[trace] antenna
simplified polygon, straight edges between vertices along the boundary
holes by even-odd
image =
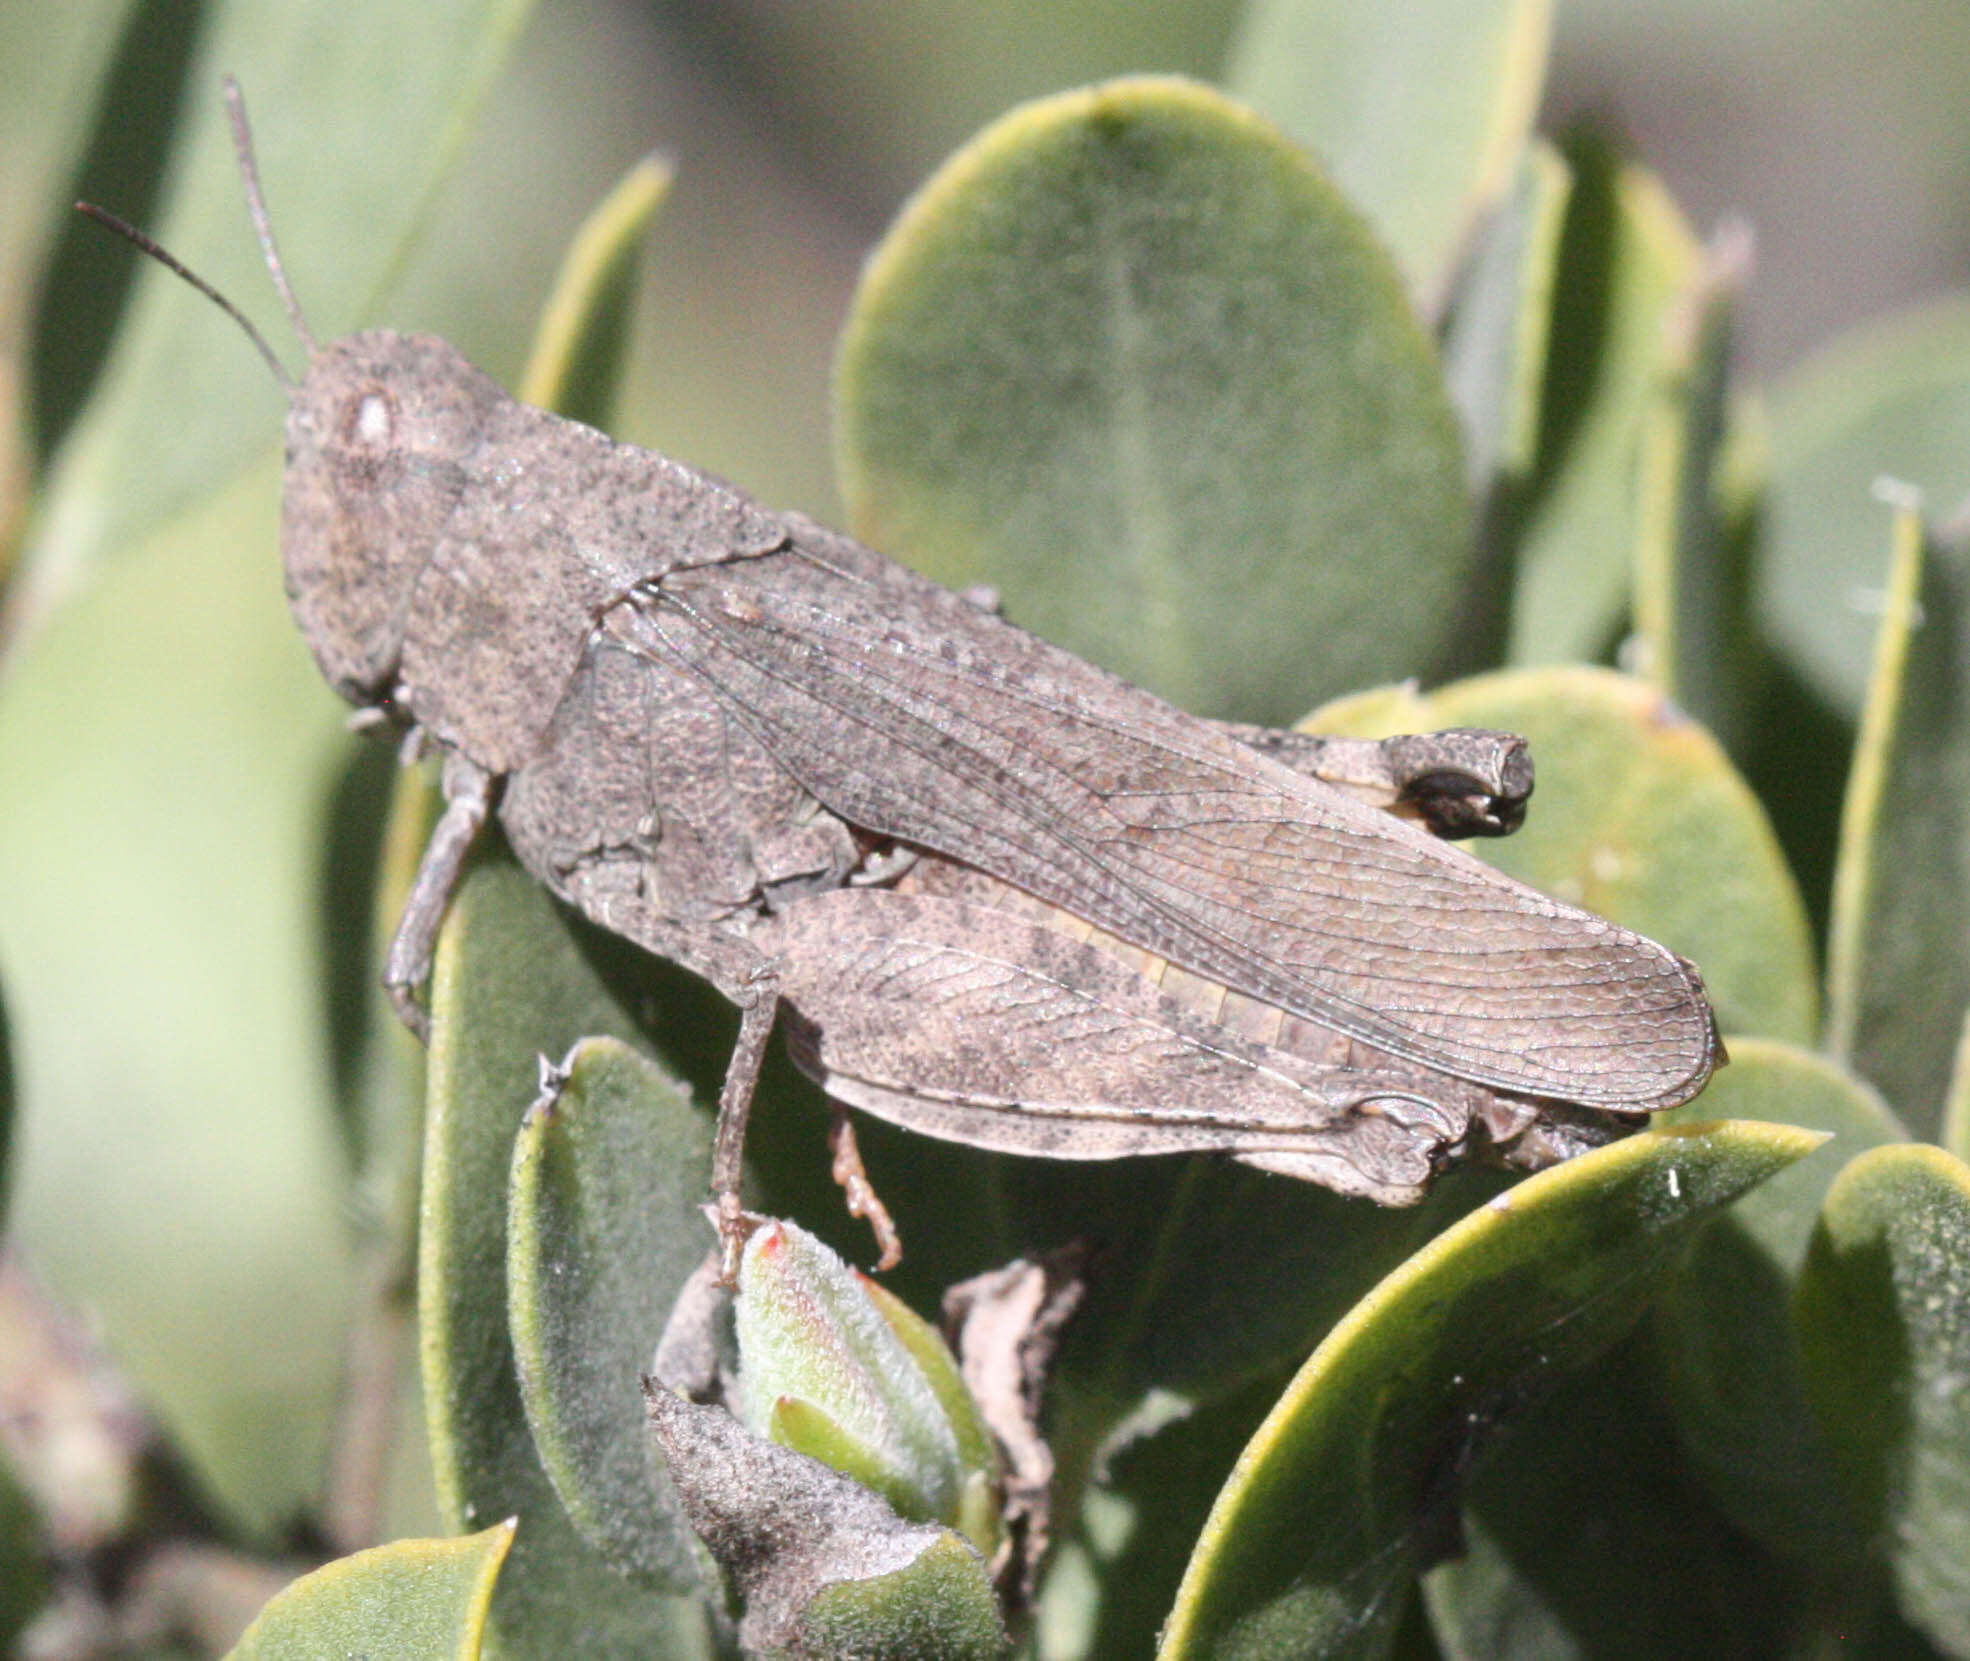
[[[241,326],[282,385],[291,392],[296,383],[264,337],[244,314],[211,284],[192,271],[149,236],[112,213],[92,203],[76,202],[76,209],[121,236],[184,280],[216,305]]]
[[[223,79],[223,88],[236,152],[245,187],[250,215],[270,273],[297,334],[313,357],[320,349],[306,323],[279,256],[257,171],[250,128],[242,94],[235,78],[228,73]]]

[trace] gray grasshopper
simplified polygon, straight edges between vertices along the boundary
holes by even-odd
[[[291,608],[324,675],[346,699],[440,753],[445,803],[387,958],[386,984],[408,1024],[426,1029],[416,995],[468,851],[491,814],[533,876],[590,919],[711,981],[743,1014],[720,1100],[713,1183],[728,1255],[745,1234],[738,1190],[746,1116],[769,1033],[783,1016],[793,1056],[840,1104],[974,1147],[1079,1159],[1203,1149],[1389,1204],[1415,1200],[1445,1162],[1478,1150],[1528,1168],[1569,1156],[1695,1094],[1723,1056],[1698,973],[1663,946],[1503,876],[1440,837],[1512,829],[1532,781],[1522,743],[1506,734],[1460,731],[1366,744],[1228,726],[1194,718],[802,516],[771,511],[720,480],[512,400],[441,339],[371,330],[319,347],[308,332],[271,238],[237,88],[227,88],[255,232],[310,363],[297,385],[239,311],[137,233],[111,220],[241,321],[289,390],[282,539]],[[896,1254],[838,1108],[837,1174]]]

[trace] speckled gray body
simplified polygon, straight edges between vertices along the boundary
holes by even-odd
[[[407,1018],[464,851],[495,807],[518,856],[554,892],[601,924],[708,977],[746,1012],[722,1102],[720,1202],[735,1216],[740,1129],[765,1036],[784,1007],[797,1059],[840,1100],[927,1132],[981,1146],[1079,1158],[1204,1148],[1390,1203],[1415,1198],[1445,1159],[1480,1141],[1525,1164],[1546,1163],[1696,1093],[1720,1056],[1709,1007],[1693,969],[1659,945],[1514,882],[1430,834],[1510,829],[1531,783],[1521,746],[1502,734],[1454,733],[1369,746],[1227,727],[1188,716],[840,536],[664,458],[513,402],[441,340],[372,332],[319,350],[290,408],[283,539],[293,609],[326,675],[346,697],[408,723],[444,752],[447,807],[394,947],[388,976]]]

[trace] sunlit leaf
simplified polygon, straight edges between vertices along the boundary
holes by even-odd
[[[1925,530],[1917,503],[1897,511],[1884,609],[1843,812],[1828,955],[1827,1047],[1880,1088],[1910,1127],[1924,1137],[1938,1134],[1965,1013],[1970,1009],[1970,696],[1961,673],[1970,636],[1970,547],[1941,541]]]
[[[1430,665],[1455,627],[1455,597],[1469,572],[1470,526],[1456,427],[1433,352],[1387,260],[1355,212],[1292,145],[1244,109],[1192,82],[1141,78],[1066,94],[1017,109],[960,151],[913,199],[867,268],[843,335],[837,385],[838,458],[853,529],[867,541],[951,584],[994,583],[1017,621],[1202,713],[1284,720],[1321,695]]]
[[[229,1661],[345,1661],[358,1656],[389,1656],[395,1661],[477,1661],[494,1587],[516,1531],[509,1520],[462,1539],[399,1541],[332,1562],[294,1582],[270,1601],[231,1652]]]
[[[1158,1653],[1167,1661],[1206,1656],[1329,1657],[1385,1655],[1402,1591],[1424,1562],[1460,1470],[1486,1427],[1603,1353],[1630,1329],[1693,1229],[1717,1208],[1811,1150],[1819,1138],[1784,1127],[1736,1124],[1640,1136],[1540,1173],[1465,1219],[1390,1276],[1329,1334],[1255,1436],[1206,1523]]]

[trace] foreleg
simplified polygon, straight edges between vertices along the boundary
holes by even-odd
[[[386,957],[384,985],[399,1018],[422,1042],[430,1042],[429,1014],[417,1000],[417,991],[430,978],[439,930],[463,871],[464,862],[489,812],[495,781],[484,769],[455,753],[447,755],[440,780],[446,806],[426,846]]]

